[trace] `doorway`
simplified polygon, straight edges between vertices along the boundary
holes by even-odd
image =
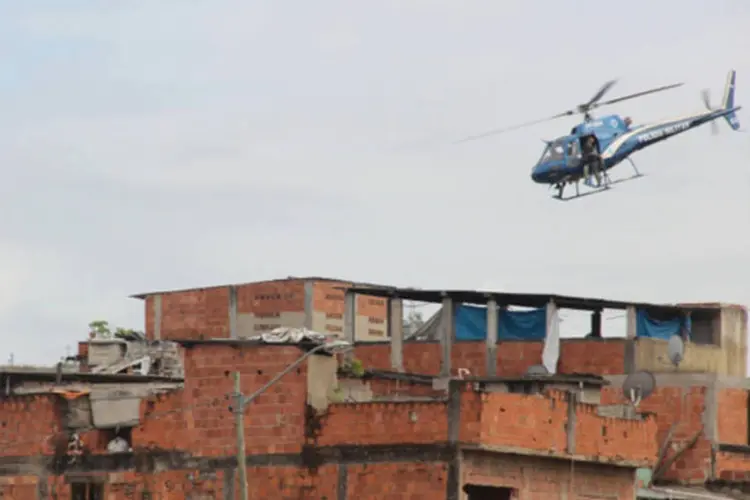
[[[516,499],[515,490],[511,488],[501,487],[485,486],[469,484],[469,485],[464,486],[463,490],[467,495],[468,500],[512,500]]]

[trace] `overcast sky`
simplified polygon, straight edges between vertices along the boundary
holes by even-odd
[[[126,297],[137,292],[312,274],[417,287],[464,287],[579,294],[654,301],[729,301],[749,304],[750,134],[733,133],[722,120],[718,137],[704,127],[637,154],[635,160],[648,177],[566,205],[550,199],[546,187],[531,183],[529,171],[541,153],[542,141],[565,133],[577,122],[571,118],[459,146],[451,141],[489,129],[558,113],[588,99],[606,79],[621,78],[610,97],[683,80],[683,88],[610,108],[640,123],[702,109],[699,90],[708,86],[718,104],[728,68],[738,69],[738,104],[750,94],[750,2],[689,0],[613,2],[446,1],[286,1],[20,1],[1,0],[0,7],[0,297],[1,363],[13,352],[16,362],[54,361],[86,334],[88,321],[101,318],[126,327],[143,327],[142,302]],[[629,174],[625,164],[613,176]],[[746,128],[750,115],[739,113]]]

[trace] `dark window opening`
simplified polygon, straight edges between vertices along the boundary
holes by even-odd
[[[468,494],[468,500],[514,500],[517,498],[516,491],[511,488],[474,485],[470,484],[463,487],[464,492]]]
[[[81,483],[71,483],[71,500],[104,500],[103,484]]]
[[[719,310],[695,310],[690,313],[691,323],[691,341],[696,344],[707,345],[720,345],[720,328],[721,314]]]

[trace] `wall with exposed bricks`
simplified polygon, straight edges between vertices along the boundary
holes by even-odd
[[[347,282],[319,281],[307,281],[300,279],[292,279],[236,285],[236,325],[238,337],[245,337],[268,331],[280,326],[300,328],[304,326],[323,333],[343,335],[344,293],[339,287],[352,285]],[[170,292],[145,296],[145,327],[147,339],[155,338],[157,330],[160,339],[191,339],[230,338],[230,286],[222,286],[191,290]],[[355,330],[359,340],[382,340],[387,338],[387,300],[372,297],[358,296],[356,306]],[[306,311],[306,295],[308,285],[311,291],[309,320]]]
[[[41,395],[37,396],[19,396],[6,398],[0,401],[0,456],[23,456],[30,455],[53,454],[55,446],[55,439],[61,428],[60,423],[59,396],[53,395]]]
[[[635,498],[633,469],[541,458],[500,456],[488,453],[467,451],[463,454],[461,479],[464,486],[468,484],[512,488],[521,492],[517,500],[546,500],[556,498],[565,498],[569,500],[580,500],[597,498],[630,499]],[[467,500],[468,496],[462,493],[461,500]]]
[[[297,346],[277,345],[261,347],[249,345],[198,344],[185,349],[185,389],[147,398],[141,405],[142,422],[133,430],[132,445],[137,452],[181,450],[198,457],[230,457],[237,452],[233,414],[229,411],[233,369],[241,371],[243,393],[250,394],[302,355]],[[305,446],[439,444],[448,440],[448,418],[446,401],[424,402],[332,404],[327,414],[317,419],[306,413],[307,373],[304,364],[250,404],[244,417],[248,454],[300,454]],[[547,452],[551,446],[565,453],[566,401],[558,397],[495,393],[480,394],[467,390],[462,393],[460,440]],[[445,463],[430,463],[378,463],[346,466],[349,498],[444,498],[447,470]],[[60,434],[59,396],[26,397],[3,401],[2,412],[8,430],[23,446],[6,448],[4,454],[52,453],[52,439]],[[638,459],[651,451],[649,443],[639,441],[648,431],[649,422],[635,424],[596,417],[586,405],[575,408],[581,427],[575,431],[583,453],[608,453],[615,448],[623,458]],[[249,468],[251,490],[260,498],[278,491],[307,498],[335,498],[339,473],[337,465],[322,465],[315,475],[303,466]],[[147,490],[183,499],[187,493],[213,495],[221,479],[197,480],[197,471],[172,471],[156,474],[114,476],[106,488],[113,498],[127,498],[127,492]],[[83,433],[85,442],[95,454],[104,452],[108,437],[105,431],[95,430]],[[49,479],[49,487],[64,498],[69,489],[57,478]],[[33,485],[20,482],[7,485],[20,496]],[[590,444],[604,434],[609,442],[605,445]],[[381,384],[378,390],[385,393],[391,381]],[[38,448],[31,447],[26,441],[36,441]],[[624,426],[631,433],[626,440]],[[630,449],[638,446],[638,455]],[[429,393],[431,388],[419,386]]]
[[[590,340],[562,340],[559,373],[585,373],[602,375],[621,374],[625,372],[624,362],[626,341],[620,339]],[[535,342],[500,342],[497,346],[497,374],[510,376],[523,375],[530,366],[541,363],[543,343]],[[406,342],[403,348],[404,370],[409,373],[430,374],[438,374],[440,370],[441,356],[440,344],[433,342]],[[486,375],[486,346],[484,341],[463,341],[453,344],[451,354],[451,365],[455,375],[460,368],[468,368],[472,375]],[[355,350],[356,357],[362,361],[365,368],[387,370],[391,370],[390,351],[390,344],[358,344]]]
[[[686,451],[682,457],[673,464],[665,474],[665,479],[676,480],[687,483],[701,483],[711,477],[711,449],[712,443],[706,427],[707,388],[702,386],[688,387],[676,387],[660,386],[646,399],[639,404],[639,411],[655,414],[657,428],[657,444],[661,445],[665,440],[671,427],[675,425],[672,437],[673,446],[669,449],[674,452],[676,448],[686,443],[698,433],[698,439],[694,446]],[[619,387],[606,387],[602,394],[602,404],[616,404],[625,402]]]
[[[564,456],[568,454],[568,404],[562,394],[529,395],[506,393],[482,393],[467,392],[461,395],[461,418],[459,436],[463,442],[494,446],[515,450],[527,450]],[[406,443],[414,444],[446,441],[448,437],[447,402],[360,403],[333,404],[324,418],[323,429],[317,442],[322,446],[348,443],[358,445]],[[650,417],[640,421],[598,417],[595,405],[575,404],[575,448],[572,454],[593,460],[614,461],[626,460],[646,464],[654,464],[657,455],[656,420]]]

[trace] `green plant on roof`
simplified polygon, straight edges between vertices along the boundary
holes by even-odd
[[[90,322],[88,326],[93,337],[98,338],[111,338],[112,334],[111,330],[107,321],[101,320],[96,320]]]
[[[365,372],[363,364],[361,360],[355,358],[352,359],[349,367],[350,371],[354,376],[359,377],[363,377]]]

